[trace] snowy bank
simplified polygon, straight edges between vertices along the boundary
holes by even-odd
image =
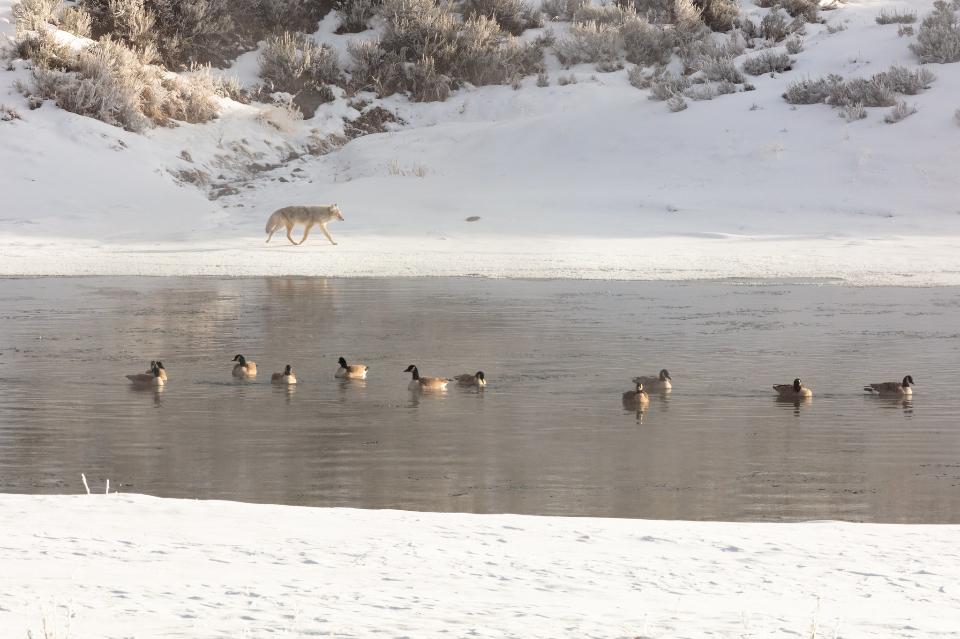
[[[865,120],[848,121],[827,104],[790,105],[781,96],[792,82],[831,75],[868,78],[897,64],[916,69],[920,60],[908,47],[917,39],[874,21],[882,9],[911,10],[921,18],[933,8],[928,0],[893,2],[861,0],[820,12],[826,23],[809,25],[790,71],[748,78],[756,88],[689,104],[686,110],[674,114],[628,82],[629,68],[603,74],[587,63],[564,70],[552,53],[547,56],[548,87],[527,76],[514,91],[510,86],[465,87],[443,102],[413,103],[402,97],[359,96],[403,120],[385,132],[358,138],[325,155],[292,153],[308,135],[335,135],[343,130],[343,117],[360,115],[344,95],[286,133],[262,125],[259,105],[227,104],[218,120],[135,134],[60,110],[49,102],[32,111],[13,84],[28,77],[24,63],[0,72],[0,102],[18,110],[21,119],[0,123],[0,274],[461,275],[657,278],[744,277],[837,277],[852,283],[901,283],[906,272],[919,284],[960,284],[960,213],[956,198],[960,174],[960,129],[954,115],[960,105],[960,63],[923,65],[937,77],[928,90],[905,97],[918,113],[897,124],[884,123],[887,108],[867,108]],[[340,245],[332,248],[318,233],[299,249],[262,252],[263,225],[271,210],[290,204],[339,202],[347,221],[330,226]],[[182,177],[192,173],[231,185],[215,193]],[[11,0],[0,0],[0,32],[12,37]],[[345,36],[333,36],[329,19],[314,37],[342,50]],[[248,53],[233,69],[250,82],[256,53]],[[741,11],[756,20],[770,11],[745,1]],[[737,67],[761,53],[756,48],[736,57]],[[248,175],[251,164],[267,168]]]
[[[0,494],[0,520],[5,522],[0,551],[0,627],[8,637],[39,636],[43,621],[56,637],[261,637],[340,636],[619,637],[933,637],[953,634],[960,625],[960,563],[957,556],[960,527],[837,523],[753,524],[454,514],[329,509],[161,499],[131,495],[47,497]]]

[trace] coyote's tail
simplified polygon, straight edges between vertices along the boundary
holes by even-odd
[[[283,220],[284,216],[282,212],[276,211],[268,218],[265,229],[265,233],[271,233],[277,229],[283,224]]]

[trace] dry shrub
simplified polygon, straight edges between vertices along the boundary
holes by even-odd
[[[61,5],[61,0],[22,0],[13,6],[13,13],[15,20],[17,33],[23,33],[29,31],[37,31],[44,30],[46,25],[56,23],[55,17]]]
[[[505,31],[514,35],[519,35],[527,29],[541,27],[543,23],[539,12],[534,11],[526,4],[525,0],[465,0],[462,6],[463,16],[485,16],[492,19]]]
[[[369,27],[369,22],[378,12],[382,5],[381,0],[338,0],[335,4],[337,13],[340,18],[340,24],[336,33],[356,33],[364,31]]]
[[[960,20],[956,13],[956,9],[960,9],[960,1],[956,0],[951,4],[942,0],[938,0],[934,5],[934,11],[926,16],[921,23],[917,37],[917,42],[910,45],[911,50],[925,63],[948,63],[960,61]]]

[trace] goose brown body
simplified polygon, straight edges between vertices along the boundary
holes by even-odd
[[[445,390],[448,383],[447,379],[435,377],[421,377],[417,367],[411,364],[404,372],[410,372],[412,375],[412,379],[408,387],[411,390]]]
[[[290,365],[288,363],[283,372],[274,372],[271,377],[271,382],[275,384],[297,384],[297,378]]]
[[[468,387],[482,387],[486,386],[485,375],[482,371],[478,371],[474,374],[462,374],[455,377],[453,379],[458,385]]]
[[[255,378],[257,374],[257,366],[255,362],[248,360],[242,355],[238,353],[232,361],[237,362],[232,370],[232,376],[243,379],[248,379]]]
[[[812,390],[804,386],[798,377],[792,384],[779,384],[772,387],[777,393],[780,399],[787,400],[796,400],[808,398],[813,396]]]
[[[883,397],[895,397],[912,396],[912,388],[914,381],[911,375],[906,375],[901,382],[892,382],[874,383],[864,386],[864,390],[870,393],[874,393]]]
[[[649,404],[649,397],[644,388],[644,386],[641,382],[634,380],[635,385],[635,389],[630,391],[624,392],[622,396],[622,403],[625,408],[630,409],[638,410],[643,408]]]
[[[672,379],[668,370],[662,369],[657,376],[640,376],[633,379],[634,383],[641,383],[646,391],[661,392],[672,390]]]
[[[369,367],[363,364],[348,364],[344,357],[340,357],[338,361],[339,367],[335,374],[335,378],[348,379],[365,379],[368,371]]]

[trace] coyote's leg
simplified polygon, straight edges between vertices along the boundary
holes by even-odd
[[[269,233],[267,238],[265,243],[269,243],[273,235],[279,226],[275,226]]]
[[[297,243],[293,238],[291,234],[292,231],[294,227],[294,223],[291,223],[287,225],[287,237],[291,244],[296,245],[297,245]]]
[[[337,245],[337,242],[335,242],[329,233],[327,229],[325,224],[321,224],[320,227],[322,231],[327,238],[333,245]]]
[[[313,222],[306,222],[305,225],[305,229],[302,238],[298,244],[303,244],[307,238],[311,229],[314,224]]]

